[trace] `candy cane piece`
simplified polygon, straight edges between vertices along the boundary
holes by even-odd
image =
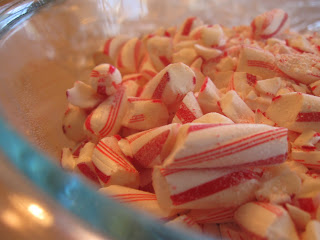
[[[148,80],[149,80],[156,76],[158,72],[153,65],[150,59],[150,57],[148,53],[146,53],[140,65],[139,72],[140,73]]]
[[[86,111],[70,104],[69,104],[67,109],[65,112],[62,122],[62,128],[63,132],[66,136],[69,139],[76,142],[79,142],[85,139],[86,135],[83,128],[83,125],[87,116],[87,115]]]
[[[320,80],[317,81],[312,83],[311,82],[310,87],[311,89],[313,94],[316,96],[320,97]]]
[[[180,63],[180,62],[185,64],[189,66],[191,65],[194,60],[198,57],[198,53],[196,51],[193,47],[189,47],[187,48],[183,48],[180,50],[174,53],[173,52],[172,58],[172,62],[175,63]]]
[[[115,62],[117,57],[123,45],[128,41],[129,41],[130,37],[125,35],[116,35],[118,36],[109,39],[105,42],[104,46],[103,53],[111,59],[114,64]]]
[[[274,78],[262,80],[257,81],[257,83],[255,87],[256,90],[262,94],[264,94],[270,96],[275,96],[280,88],[281,86],[281,78],[277,77],[275,78]]]
[[[181,228],[186,230],[198,232],[202,232],[202,229],[193,219],[186,215],[181,215],[176,218],[166,223],[165,225],[168,226],[176,228]]]
[[[218,102],[221,98],[221,94],[219,90],[211,80],[209,77],[206,77],[204,82],[199,92],[197,100],[204,114],[214,112],[221,112]]]
[[[61,167],[67,170],[73,171],[75,166],[75,160],[70,149],[71,148],[63,148],[61,152],[61,156],[60,163]]]
[[[220,50],[213,48],[203,46],[199,44],[195,44],[194,47],[195,50],[197,54],[205,60],[207,61],[211,59],[214,59],[222,55],[223,52]]]
[[[257,83],[261,78],[258,76],[253,75],[248,73],[240,72],[235,72],[232,77],[229,83],[228,89],[230,90],[234,90],[238,93],[240,97],[244,99],[245,95],[246,97],[250,91],[254,90],[255,87]]]
[[[319,240],[320,238],[320,224],[319,222],[315,220],[310,220],[312,221],[309,221],[306,227],[306,228],[305,232],[302,233],[301,238],[303,240]]]
[[[147,41],[147,50],[148,52],[153,65],[157,71],[161,71],[161,70],[172,62],[173,46],[172,39],[167,37],[165,37],[155,36]]]
[[[307,223],[311,220],[311,214],[293,205],[289,204],[285,204],[285,206],[290,216],[295,224],[299,230],[304,230],[306,227]]]
[[[220,223],[233,222],[233,216],[236,209],[234,208],[216,208],[212,209],[194,209],[189,212],[188,215],[198,223],[202,224],[209,223]]]
[[[225,123],[230,124],[235,123],[232,120],[226,117],[225,116],[218,113],[212,112],[213,113],[208,113],[197,119],[192,122],[193,123],[209,123],[214,124]]]
[[[129,97],[136,97],[140,94],[143,89],[144,88],[140,86],[136,81],[132,80],[129,80],[124,82],[123,81],[122,85],[125,89],[126,95]]]

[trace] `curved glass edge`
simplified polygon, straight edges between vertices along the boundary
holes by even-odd
[[[101,195],[75,175],[65,172],[58,166],[48,159],[44,154],[37,151],[25,140],[17,133],[11,129],[4,119],[0,117],[0,148],[14,166],[19,170],[39,188],[57,202],[64,208],[75,215],[106,236],[116,239],[130,239],[134,240],[147,239],[208,239],[207,237],[184,232],[180,232],[169,228],[158,222],[150,217],[137,213],[133,210],[125,207],[118,203]]]

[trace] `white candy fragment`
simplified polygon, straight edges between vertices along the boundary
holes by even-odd
[[[152,79],[158,73],[155,68],[152,64],[150,57],[148,53],[147,52],[141,63],[139,71],[144,77],[148,80]]]
[[[193,30],[198,27],[203,25],[203,23],[199,18],[195,17],[189,17],[191,18],[187,18],[181,26],[174,37],[174,42],[176,43],[180,41],[188,39],[189,35],[192,31]]]
[[[180,63],[180,62],[185,64],[189,66],[191,65],[194,60],[198,57],[198,55],[195,49],[190,47],[191,48],[183,48],[178,51],[174,53],[173,52],[172,61],[174,63]]]
[[[153,64],[153,65],[157,71],[161,71],[161,70],[172,62],[173,47],[172,40],[171,38],[165,37],[156,36],[151,38],[147,41],[147,49],[151,60]]]
[[[303,230],[306,228],[307,223],[311,220],[311,216],[308,212],[304,211],[301,209],[297,207],[290,204],[287,204],[285,205],[290,216],[297,227],[298,229]]]
[[[204,82],[199,92],[197,100],[204,114],[206,113],[215,112],[220,112],[221,114],[221,110],[219,107],[218,102],[221,98],[221,94],[209,77],[206,77]]]
[[[63,148],[61,152],[60,164],[62,168],[67,169],[65,170],[73,171],[75,166],[75,160],[70,149],[71,148]]]
[[[264,115],[266,114],[264,113],[259,109],[257,109],[255,113],[255,123],[260,124],[264,124],[272,126],[275,126],[275,123]]]
[[[221,26],[217,24],[214,25],[204,26],[195,31],[190,36],[194,39],[200,40],[201,44],[205,46],[213,48],[216,47],[222,47],[224,46],[226,42],[225,35]]]
[[[302,132],[306,130],[313,130],[320,133],[320,98],[308,94],[296,93],[287,93],[273,98],[272,102],[266,112],[266,116],[280,126],[288,128],[290,130],[298,132]]]
[[[67,138],[76,142],[80,142],[86,138],[86,135],[83,128],[84,123],[87,117],[87,114],[85,110],[81,109],[70,104],[69,104],[67,109],[65,112],[62,123],[62,129]]]
[[[257,81],[257,83],[255,87],[256,90],[262,94],[264,94],[270,96],[275,96],[280,88],[281,86],[281,78],[277,77],[274,78]]]
[[[303,231],[302,238],[300,239],[305,240],[320,240],[320,222],[315,220],[310,220],[306,227],[306,231],[304,233]]]
[[[197,54],[205,60],[207,61],[211,59],[214,59],[222,55],[223,53],[222,51],[214,48],[206,47],[203,46],[199,44],[195,44],[194,47],[195,50]]]
[[[216,123],[214,124],[225,123],[230,124],[235,123],[232,120],[226,117],[225,116],[218,113],[212,112],[213,113],[208,113],[197,119],[192,122],[193,123]]]
[[[280,206],[274,204],[259,202],[251,202],[246,204],[239,207],[234,216],[235,221],[246,231],[251,234],[258,239],[266,239],[271,240],[275,239],[292,240],[299,240],[294,224],[286,210]]]
[[[118,36],[108,39],[105,43],[103,51],[104,54],[109,57],[112,63],[115,64],[118,54],[123,45],[128,41],[129,41],[130,37],[125,35],[118,35]]]
[[[320,179],[311,177],[305,176],[305,178],[303,182],[302,181],[301,191],[295,196],[294,200],[299,208],[310,213],[315,213],[317,209],[320,205]]]
[[[317,81],[316,81],[310,84],[310,88],[311,88],[313,94],[316,96],[320,97],[320,80],[319,80]]]

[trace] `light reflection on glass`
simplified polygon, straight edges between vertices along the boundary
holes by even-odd
[[[42,220],[38,222],[45,226],[50,226],[52,224],[53,220],[52,218],[43,208],[36,204],[30,204],[28,207],[28,211],[37,219]]]
[[[22,227],[22,223],[20,217],[19,218],[18,214],[11,210],[7,209],[8,210],[5,210],[1,213],[0,218],[4,224],[8,226],[9,227],[13,228],[18,229]]]

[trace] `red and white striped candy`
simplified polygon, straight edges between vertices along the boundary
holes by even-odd
[[[80,152],[79,157],[76,162],[76,164],[74,170],[75,172],[79,173],[84,176],[92,182],[96,184],[100,185],[100,183],[97,174],[96,174],[92,160],[92,156],[95,145],[94,143],[88,142],[81,148]]]
[[[145,52],[145,49],[141,42],[142,41],[137,38],[132,38],[124,44],[124,45],[121,49],[117,57],[116,63],[116,67],[120,70],[122,74],[136,73],[137,72]]]
[[[93,150],[92,160],[96,172],[100,182],[102,186],[114,185],[118,185],[136,188],[139,186],[139,173],[125,157],[121,151],[118,145],[118,141],[116,137],[107,137],[100,140]]]
[[[308,130],[303,132],[296,138],[293,144],[295,147],[302,148],[306,148],[310,150],[315,150],[315,144],[319,142],[320,140],[320,134],[312,130]]]
[[[119,70],[112,65],[108,64],[100,64],[93,69],[90,76],[90,84],[93,89],[99,94],[108,96],[113,95],[116,91],[119,84],[121,83],[122,79],[121,72],[120,74]]]
[[[110,59],[114,64],[116,61],[116,59],[123,45],[128,41],[129,41],[130,37],[125,35],[118,35],[118,36],[111,38],[106,41],[104,46],[103,53],[110,58]]]
[[[198,57],[200,58],[195,59],[193,63],[192,63],[190,67],[194,71],[196,78],[196,85],[193,91],[196,92],[200,91],[201,87],[203,84],[205,80],[205,77],[201,70],[202,65],[203,61],[202,58]]]
[[[103,96],[100,95],[96,93],[96,92],[91,86],[80,81],[76,81],[73,88],[68,89],[66,92],[68,102],[75,106],[86,109],[90,109],[95,107],[103,100]]]
[[[316,148],[306,148],[304,149],[292,148],[291,156],[292,160],[304,165],[309,168],[316,169],[320,169],[320,151],[315,149]]]
[[[198,57],[198,55],[196,51],[193,47],[189,47],[187,48],[183,48],[174,53],[173,52],[172,58],[172,62],[175,63],[183,63],[189,66],[191,65],[194,60]]]
[[[189,123],[195,120],[203,115],[202,111],[196,98],[193,92],[189,92],[183,99],[178,108],[172,121],[174,123],[183,123],[181,124]]]
[[[284,11],[280,9],[274,9],[272,10],[264,13],[258,16],[253,20],[251,24],[253,36],[258,39],[260,38],[265,39],[273,37],[278,36],[288,29],[289,29],[289,23],[288,14]]]
[[[137,84],[142,86],[142,85],[146,84],[147,80],[142,73],[136,73],[134,74],[128,74],[123,76],[122,81],[123,83],[127,81],[135,81]]]
[[[161,99],[167,105],[174,104],[180,102],[185,95],[194,89],[196,83],[196,79],[194,73],[191,68],[182,63],[177,63],[169,65],[161,71],[151,80],[147,83],[141,95],[141,98],[157,99]]]
[[[132,161],[134,165],[138,165],[146,168],[161,164],[163,160],[167,157],[171,150],[175,141],[178,130],[181,124],[171,124],[152,129],[137,133],[120,140],[119,142],[119,146],[124,154],[129,157],[133,158]]]
[[[239,96],[236,91],[232,90],[230,90],[221,98],[219,102],[219,106],[221,107],[222,113],[232,120],[236,123],[253,123],[254,121],[254,114],[253,112],[248,106]]]
[[[199,18],[195,17],[190,17],[186,19],[177,32],[174,37],[174,41],[175,43],[183,40],[187,40],[189,38],[189,34],[196,28],[203,25],[203,23]]]
[[[259,97],[256,92],[256,91],[253,90],[249,92],[247,96],[245,96],[244,100],[245,102],[252,111],[256,112],[259,110],[265,113],[272,101],[272,97],[271,97],[267,95],[262,95]]]
[[[305,232],[302,233],[301,238],[303,240],[320,240],[320,222],[316,220],[312,220],[310,221],[309,221],[306,227],[306,228]]]
[[[197,100],[204,114],[214,112],[221,112],[218,103],[221,97],[221,94],[219,90],[211,80],[209,77],[206,77],[204,82],[199,92]]]
[[[140,177],[139,190],[140,190],[148,192],[154,193],[154,189],[152,183],[152,175],[153,169],[151,168],[142,168],[140,169],[139,170],[139,179]]]
[[[128,106],[126,114],[123,119],[123,126],[131,129],[142,130],[147,130],[153,128],[162,126],[168,123],[169,116],[167,108],[160,99],[148,99],[133,97],[128,97]]]
[[[75,166],[75,160],[70,149],[71,148],[63,148],[61,152],[61,156],[60,163],[61,167],[67,170],[73,171]]]
[[[233,223],[225,223],[219,225],[220,229],[221,238],[223,239],[240,240],[250,239],[254,239],[255,238],[250,238],[250,236],[241,229],[237,224]]]
[[[193,39],[200,40],[203,45],[209,47],[221,47],[225,45],[226,41],[225,36],[223,30],[220,25],[216,24],[214,25],[205,26],[203,27],[198,29],[198,31],[194,30],[194,32],[192,32],[191,36]]]
[[[255,89],[262,94],[269,96],[273,96],[272,97],[276,95],[281,86],[281,78],[277,77],[269,79],[261,80],[260,80],[256,82]]]
[[[233,222],[233,216],[236,209],[237,208],[216,208],[212,209],[194,209],[189,212],[188,215],[198,223],[202,224],[207,223],[220,223]]]
[[[310,84],[310,88],[311,88],[313,94],[316,96],[320,97],[320,80],[315,82],[314,82]]]
[[[253,199],[254,199],[254,193],[259,184],[258,180],[260,175],[248,169],[238,170],[227,169],[223,170],[205,169],[192,169],[188,170],[184,169],[172,169],[160,167],[155,167],[153,173],[153,184],[160,207],[164,209],[206,209],[214,207],[219,208],[226,208],[238,206]],[[190,181],[190,176],[192,176],[192,181]]]
[[[266,116],[276,123],[279,126],[285,127],[290,130],[298,132],[302,132],[306,130],[313,130],[320,133],[320,97],[313,96],[308,94],[296,93],[287,93],[273,98],[272,102],[266,112]]]
[[[245,46],[244,46],[240,52],[239,60],[238,61],[237,72],[245,72],[262,77],[262,79],[272,78],[275,77],[280,74],[279,70],[277,68],[275,61],[275,57],[271,53],[261,49],[253,47]]]
[[[198,232],[202,232],[202,229],[193,219],[186,215],[181,215],[176,218],[166,223],[165,225],[168,226],[176,228],[182,228],[186,230]]]
[[[207,61],[213,59],[214,59],[222,55],[224,53],[221,50],[213,48],[203,46],[199,44],[195,44],[194,47],[195,50],[197,54],[205,60]]]
[[[126,95],[129,97],[135,97],[139,96],[141,92],[143,89],[144,88],[140,86],[136,81],[132,80],[130,80],[123,82],[122,85],[125,89]]]
[[[257,109],[255,113],[255,123],[258,124],[264,124],[272,126],[275,126],[275,123],[273,121],[266,117],[264,112],[263,112],[259,109]]]
[[[181,139],[175,146],[174,150],[164,162],[164,166],[170,168],[231,168],[249,166],[272,165],[281,163],[285,161],[287,157],[288,148],[287,141],[287,129],[283,128],[277,128],[260,124],[191,124],[188,126],[184,126],[179,130],[178,139]]]
[[[208,113],[197,119],[192,122],[193,123],[209,123],[214,124],[225,123],[230,124],[235,123],[232,120],[226,117],[225,116],[215,112],[211,112],[213,113]]]
[[[310,84],[319,80],[320,76],[320,57],[314,54],[306,53],[301,54],[282,54],[277,56],[275,62],[278,68],[284,73],[295,80],[302,83],[306,84]]]
[[[256,76],[248,73],[242,72],[235,72],[232,77],[228,87],[229,90],[234,90],[238,93],[240,97],[244,99],[244,97],[248,95],[249,92],[253,90],[257,83],[257,81],[261,79],[259,76]]]
[[[160,219],[165,220],[174,215],[177,212],[167,211],[167,212],[160,208],[155,194],[134,189],[122,186],[114,185],[113,185],[99,189],[99,192],[129,207],[140,210],[145,213],[148,213]]]
[[[297,207],[290,204],[285,204],[285,206],[290,216],[298,229],[303,230],[306,228],[307,223],[311,220],[311,214]]]
[[[62,122],[62,128],[63,132],[66,136],[69,139],[76,142],[79,142],[85,139],[86,135],[83,128],[84,123],[86,119],[87,115],[86,111],[70,104],[69,104],[67,109],[65,112]]]
[[[153,65],[157,71],[161,71],[161,70],[172,62],[173,46],[172,39],[167,37],[164,37],[157,36],[150,38],[147,42],[147,49],[151,60],[153,64]]]
[[[292,240],[299,240],[294,224],[291,219],[287,211],[282,207],[274,204],[259,202],[251,202],[241,206],[235,213],[234,217],[237,224],[255,239],[266,239],[271,240],[275,239]]]
[[[107,136],[111,136],[117,134],[120,129],[122,124],[122,120],[125,115],[127,107],[127,97],[125,93],[125,88],[119,88],[115,94],[109,97],[98,106],[87,118],[85,123],[85,127],[89,134],[96,135],[99,139]]]
[[[148,53],[146,53],[142,61],[139,69],[139,73],[140,73],[148,80],[149,80],[156,76],[158,72],[153,65],[150,59],[150,57]]]
[[[287,45],[291,47],[299,52],[315,53],[315,50],[312,45],[307,39],[306,37],[299,34],[296,34],[298,35],[292,37],[288,39],[287,40]]]

